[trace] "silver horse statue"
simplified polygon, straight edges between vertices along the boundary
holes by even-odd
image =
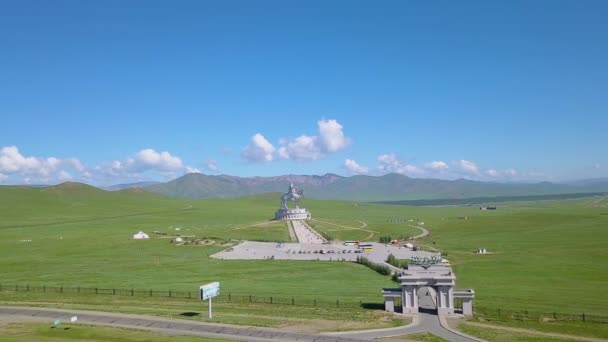
[[[295,204],[296,209],[299,209],[299,200],[304,196],[303,191],[304,190],[298,190],[291,182],[288,192],[282,195],[281,198],[281,209],[287,210],[288,209],[287,204],[288,201],[293,201]]]

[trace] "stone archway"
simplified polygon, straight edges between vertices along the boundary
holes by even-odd
[[[437,290],[432,286],[419,286],[416,292],[418,299],[419,308],[419,312],[424,312],[428,313],[437,314]]]
[[[385,303],[385,310],[391,312],[397,311],[395,305],[397,298],[401,300],[401,312],[405,314],[413,314],[423,311],[440,315],[455,315],[454,299],[458,298],[462,300],[462,312],[465,316],[469,316],[473,314],[473,309],[472,304],[474,296],[474,292],[472,289],[455,291],[455,276],[448,265],[436,264],[410,264],[407,268],[402,271],[399,277],[400,283],[400,288],[384,288],[382,292]],[[426,297],[426,291],[429,291],[429,298]]]

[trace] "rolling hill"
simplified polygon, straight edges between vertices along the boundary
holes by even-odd
[[[224,175],[193,174],[185,175],[171,181],[146,187],[146,190],[174,197],[187,198],[230,198],[270,192],[285,192],[289,183],[293,183],[305,190],[305,197],[323,199],[365,201],[453,199],[479,197],[555,195],[556,194],[579,193],[608,191],[608,182],[596,182],[589,184],[564,184],[544,182],[536,183],[499,183],[474,181],[463,179],[449,180],[412,178],[396,173],[379,176],[368,176],[360,175],[345,177],[333,174],[327,174],[322,176],[288,175],[273,177],[253,177],[249,178]]]

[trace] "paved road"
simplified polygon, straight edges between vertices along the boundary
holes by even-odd
[[[425,228],[420,226],[410,225],[410,227],[412,227],[420,229],[422,232],[422,233],[413,237],[413,239],[417,239],[422,238],[429,235],[431,233]]]
[[[70,317],[77,315],[78,319],[77,323],[142,329],[155,331],[163,333],[174,334],[194,335],[244,341],[291,341],[314,342],[337,342],[362,341],[354,337],[310,335],[304,334],[290,333],[269,329],[250,327],[241,327],[217,324],[196,322],[176,319],[172,320],[147,316],[74,310],[16,307],[0,306],[0,320],[11,321],[34,320],[52,323],[56,319],[69,322]]]
[[[436,310],[435,298],[431,295],[420,295],[419,302],[420,313],[414,316],[411,324],[403,327],[384,329],[369,330],[362,332],[344,332],[330,333],[327,335],[336,336],[341,336],[366,340],[370,340],[385,337],[390,337],[413,334],[417,333],[428,332],[452,342],[477,342],[482,340],[446,328],[447,323],[442,321],[436,314],[430,312]],[[422,291],[427,290],[423,288]]]
[[[392,337],[427,332],[445,339],[452,342],[474,342],[483,341],[483,340],[467,336],[463,334],[458,334],[445,328],[437,315],[428,313],[420,312],[413,320],[412,324],[404,327],[385,329],[371,330],[363,332],[349,332],[329,333],[325,335],[340,336],[364,340],[371,340],[386,337]]]

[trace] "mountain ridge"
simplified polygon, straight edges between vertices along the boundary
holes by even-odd
[[[191,173],[167,182],[146,187],[146,190],[174,197],[189,198],[225,198],[238,197],[270,192],[285,192],[290,182],[304,190],[307,198],[364,201],[455,199],[478,197],[552,195],[558,194],[608,191],[608,182],[596,182],[591,185],[575,185],[545,182],[533,183],[504,183],[475,181],[466,179],[447,180],[426,178],[413,178],[397,173],[391,173],[381,176],[357,175],[346,177],[328,173],[324,175],[288,175],[265,177],[242,177],[226,175],[210,175]]]

